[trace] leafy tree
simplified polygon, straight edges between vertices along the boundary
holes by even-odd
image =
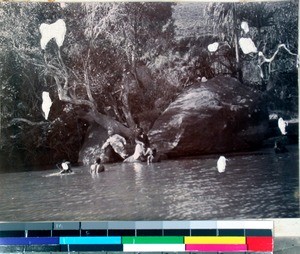
[[[240,59],[240,55],[238,45],[238,22],[237,5],[234,3],[214,3],[208,6],[208,10],[210,18],[207,22],[213,22],[213,28],[216,35],[222,40],[220,41],[226,42],[229,47],[226,52],[231,52],[233,48],[235,51],[235,67],[232,74],[236,75],[239,80],[242,81],[242,76]],[[231,60],[229,57],[230,66],[232,66]],[[233,54],[229,53],[226,53],[230,56]]]
[[[69,58],[68,63],[76,63],[76,68],[69,69],[65,60],[64,62],[59,50],[54,56],[56,65],[46,63],[48,73],[53,76],[56,83],[59,94],[61,100],[77,105],[85,105],[96,122],[104,127],[113,126],[129,137],[131,131],[123,126],[132,127],[136,124],[131,114],[132,106],[129,102],[129,96],[132,91],[131,87],[140,89],[139,95],[143,95],[144,84],[140,79],[137,72],[137,64],[145,53],[150,47],[155,48],[156,45],[146,43],[154,37],[159,35],[163,37],[159,32],[170,18],[161,8],[165,4],[159,3],[150,5],[145,3],[110,3],[99,5],[93,4],[81,5],[84,17],[83,22],[83,30],[80,32],[76,31],[75,39],[77,43],[66,43],[67,52],[76,52],[75,55],[68,54]],[[112,105],[116,121],[102,112],[93,95],[93,88],[100,93],[104,92],[104,96],[100,100]],[[78,45],[78,36],[82,36],[83,45]],[[85,57],[78,58],[78,54]],[[119,93],[119,97],[113,96]],[[112,59],[111,63],[106,60]],[[76,44],[76,51],[73,49]],[[100,60],[105,58],[105,62]],[[72,93],[75,91],[80,91],[77,93]],[[163,20],[162,17],[168,17]]]
[[[250,37],[255,43],[257,49],[267,56],[274,53],[279,45],[283,42],[293,52],[297,52],[297,14],[297,2],[291,1],[292,2],[272,3],[214,3],[208,6],[210,17],[209,22],[213,21],[215,34],[218,35],[221,40],[227,42],[231,47],[235,47],[236,62],[243,61],[249,61],[252,56],[252,61],[257,61],[257,55],[247,56],[239,53],[237,41],[241,36]],[[246,21],[250,27],[250,31],[246,36],[240,27],[241,21]],[[286,29],[287,26],[291,29]]]
[[[41,111],[41,95],[43,87],[40,86],[41,81],[36,68],[31,61],[27,61],[29,56],[35,56],[35,48],[32,44],[36,35],[32,28],[36,23],[36,15],[30,16],[32,7],[19,4],[2,3],[0,7],[1,16],[0,21],[1,30],[0,37],[0,59],[1,70],[0,74],[1,86],[1,149],[7,156],[11,160],[17,165],[17,161],[26,161],[26,156],[30,154],[35,157],[37,144],[41,142],[41,135],[35,135],[38,128],[32,128],[32,119],[38,127],[43,117]],[[25,120],[31,125],[15,125],[16,121]],[[22,18],[22,22],[17,22],[18,18]]]
[[[42,146],[59,152],[63,147],[66,154],[68,149],[73,150],[73,145],[65,146],[69,141],[80,146],[82,131],[89,124],[94,122],[106,128],[110,126],[124,135],[130,137],[132,132],[132,128],[138,123],[137,116],[146,110],[153,110],[154,102],[157,98],[149,96],[147,91],[152,88],[144,77],[142,70],[147,70],[147,65],[161,54],[169,50],[168,46],[173,37],[172,16],[172,4],[166,3],[89,3],[65,4],[53,3],[49,4],[37,3],[24,4],[20,3],[6,3],[1,6],[1,49],[1,66],[10,58],[12,62],[1,74],[2,89],[1,96],[7,98],[2,104],[2,112],[9,112],[1,119],[7,124],[1,126],[3,131],[14,131],[9,129],[28,128],[41,132],[34,137],[44,136],[42,140],[38,139],[27,146],[26,137],[20,138],[24,132],[20,131],[16,139],[26,150]],[[41,23],[52,23],[61,18],[67,23],[67,33],[62,47],[58,47],[54,40],[49,41],[44,51],[40,47],[40,34],[38,30]],[[44,121],[41,109],[41,91],[49,91],[53,104],[48,121]],[[71,131],[76,132],[76,128],[81,130],[76,140],[72,140],[66,127],[68,123],[72,123]],[[11,114],[11,108],[16,107],[16,95],[21,95],[19,108],[15,109],[16,114]],[[9,140],[4,144],[10,144],[13,150],[17,145]],[[16,65],[21,71],[12,70],[12,65]],[[25,128],[20,122],[28,124]],[[64,110],[58,111],[59,106]],[[147,103],[142,103],[145,98]],[[24,82],[22,86],[17,84]],[[25,96],[25,90],[29,96]]]

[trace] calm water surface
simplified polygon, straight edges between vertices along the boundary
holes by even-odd
[[[216,166],[218,156],[165,161],[149,165],[141,163],[122,163],[106,165],[106,171],[97,175],[89,174],[89,167],[82,167],[74,168],[75,175],[52,176],[58,170],[37,171],[0,174],[0,221],[40,221],[73,220],[79,221],[88,220],[192,220],[215,219],[299,217],[299,169],[298,146],[289,146],[290,152],[279,156],[274,154],[273,149],[267,149],[251,154],[240,154],[228,156],[229,160],[225,173],[218,173]]]

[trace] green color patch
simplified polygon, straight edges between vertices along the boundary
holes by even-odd
[[[163,236],[154,236],[156,237],[148,236],[144,236],[140,237],[122,237],[122,244],[183,244],[184,242],[184,237],[170,236],[171,237]]]

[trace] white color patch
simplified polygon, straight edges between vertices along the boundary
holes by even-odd
[[[63,19],[58,19],[55,23],[49,24],[42,23],[39,28],[41,35],[41,39],[40,41],[41,47],[43,50],[47,47],[46,46],[51,39],[54,38],[59,48],[60,47],[61,47],[63,43],[65,37],[66,31],[66,25]]]
[[[219,173],[221,173],[225,172],[226,164],[226,160],[227,160],[224,156],[220,156],[217,162],[217,168]]]
[[[49,92],[45,92],[45,90],[42,94],[42,101],[43,99],[42,106],[42,110],[44,113],[45,118],[47,121],[48,117],[52,103],[51,99],[49,95]]]
[[[240,38],[239,40],[239,44],[244,54],[255,53],[257,52],[257,49],[254,43],[251,38]]]
[[[123,247],[123,251],[126,252],[185,252],[185,244],[124,244]]]
[[[208,47],[209,52],[216,52],[219,46],[219,43],[217,42],[211,44],[209,44]]]
[[[278,126],[282,134],[285,135],[287,134],[286,130],[286,126],[289,124],[280,117],[278,120]]]
[[[271,229],[272,231],[273,227],[273,222],[271,219],[270,221],[266,220],[265,221],[261,220],[243,220],[237,221],[239,220],[236,220],[232,221],[217,221],[217,228],[220,229]]]
[[[249,32],[249,27],[247,22],[243,21],[241,24],[241,27],[246,34]]]

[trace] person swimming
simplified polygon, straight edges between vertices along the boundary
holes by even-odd
[[[101,163],[101,159],[99,158],[97,158],[94,164],[91,165],[90,170],[91,168],[90,172],[93,173],[99,173],[105,171],[105,168],[103,164]]]
[[[66,174],[71,173],[73,172],[71,168],[71,163],[69,161],[63,160],[64,161],[60,164],[56,164],[57,167],[61,170],[60,173],[61,174]]]

